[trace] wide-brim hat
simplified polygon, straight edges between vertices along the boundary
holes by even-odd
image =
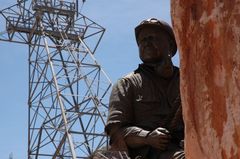
[[[149,18],[151,19],[143,20],[135,29],[135,34],[137,43],[138,43],[138,39],[139,33],[140,33],[142,29],[151,27],[152,28],[156,28],[162,30],[163,30],[170,36],[170,40],[171,39],[173,44],[172,49],[172,57],[176,54],[177,50],[177,46],[173,30],[171,26],[167,23],[163,21],[161,21],[155,18]]]

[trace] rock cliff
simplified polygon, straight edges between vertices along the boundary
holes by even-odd
[[[186,153],[187,158],[192,159],[240,159],[240,0],[171,0],[171,11],[174,30],[180,54],[181,80],[181,92],[182,98],[184,119],[186,126],[186,137],[185,141]]]

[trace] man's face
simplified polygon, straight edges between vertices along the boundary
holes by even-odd
[[[158,62],[168,55],[170,48],[169,36],[165,31],[154,28],[145,28],[140,31],[138,39],[139,49],[140,59],[144,62]]]

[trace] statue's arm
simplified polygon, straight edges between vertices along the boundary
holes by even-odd
[[[109,111],[107,123],[105,129],[105,130],[107,134],[110,138],[110,145],[114,147],[116,148],[114,149],[120,149],[122,150],[126,148],[124,147],[127,147],[125,140],[124,141],[126,130],[125,132],[125,128],[130,127],[132,124],[134,119],[133,118],[133,112],[132,101],[134,97],[133,96],[133,89],[131,84],[129,80],[127,79],[120,79],[113,87],[110,98],[109,107]]]
[[[152,131],[147,131],[143,129],[136,127],[129,127],[124,130],[129,133],[127,133],[125,139],[126,144],[130,147],[133,148],[137,148],[142,146],[146,146],[146,145],[154,147],[160,150],[166,150],[167,146],[170,141],[171,137],[170,133],[167,129],[159,127]]]
[[[141,128],[134,126],[130,126],[132,127],[127,127],[123,129],[124,133],[124,139],[127,145],[132,148],[136,148],[148,145],[149,144],[147,139],[147,137],[150,132]]]
[[[123,127],[118,126],[120,125],[115,124],[111,126],[111,131],[110,129],[109,133],[111,144],[112,151],[113,150],[120,150],[122,151],[127,150],[128,147],[135,148],[147,145],[147,140],[146,138],[149,132],[150,131],[147,131],[135,126]]]

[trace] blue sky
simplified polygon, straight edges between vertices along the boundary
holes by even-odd
[[[135,26],[144,19],[154,17],[161,19],[171,24],[170,13],[170,0],[96,0],[87,0],[81,12],[107,29],[106,32],[96,53],[96,57],[105,71],[109,76],[113,83],[115,83],[117,79],[136,69],[137,65],[141,62],[138,57],[138,49],[135,41],[134,30]],[[0,109],[1,107],[0,116],[1,125],[0,130],[0,159],[7,159],[12,151],[14,159],[22,159],[27,158],[27,105],[28,83],[28,57],[27,46],[16,44],[12,44],[0,41],[0,102]],[[0,0],[0,9],[7,7],[16,2],[15,0]],[[0,21],[0,32],[5,28],[5,21]],[[175,65],[179,65],[178,55],[176,55],[173,60]]]

